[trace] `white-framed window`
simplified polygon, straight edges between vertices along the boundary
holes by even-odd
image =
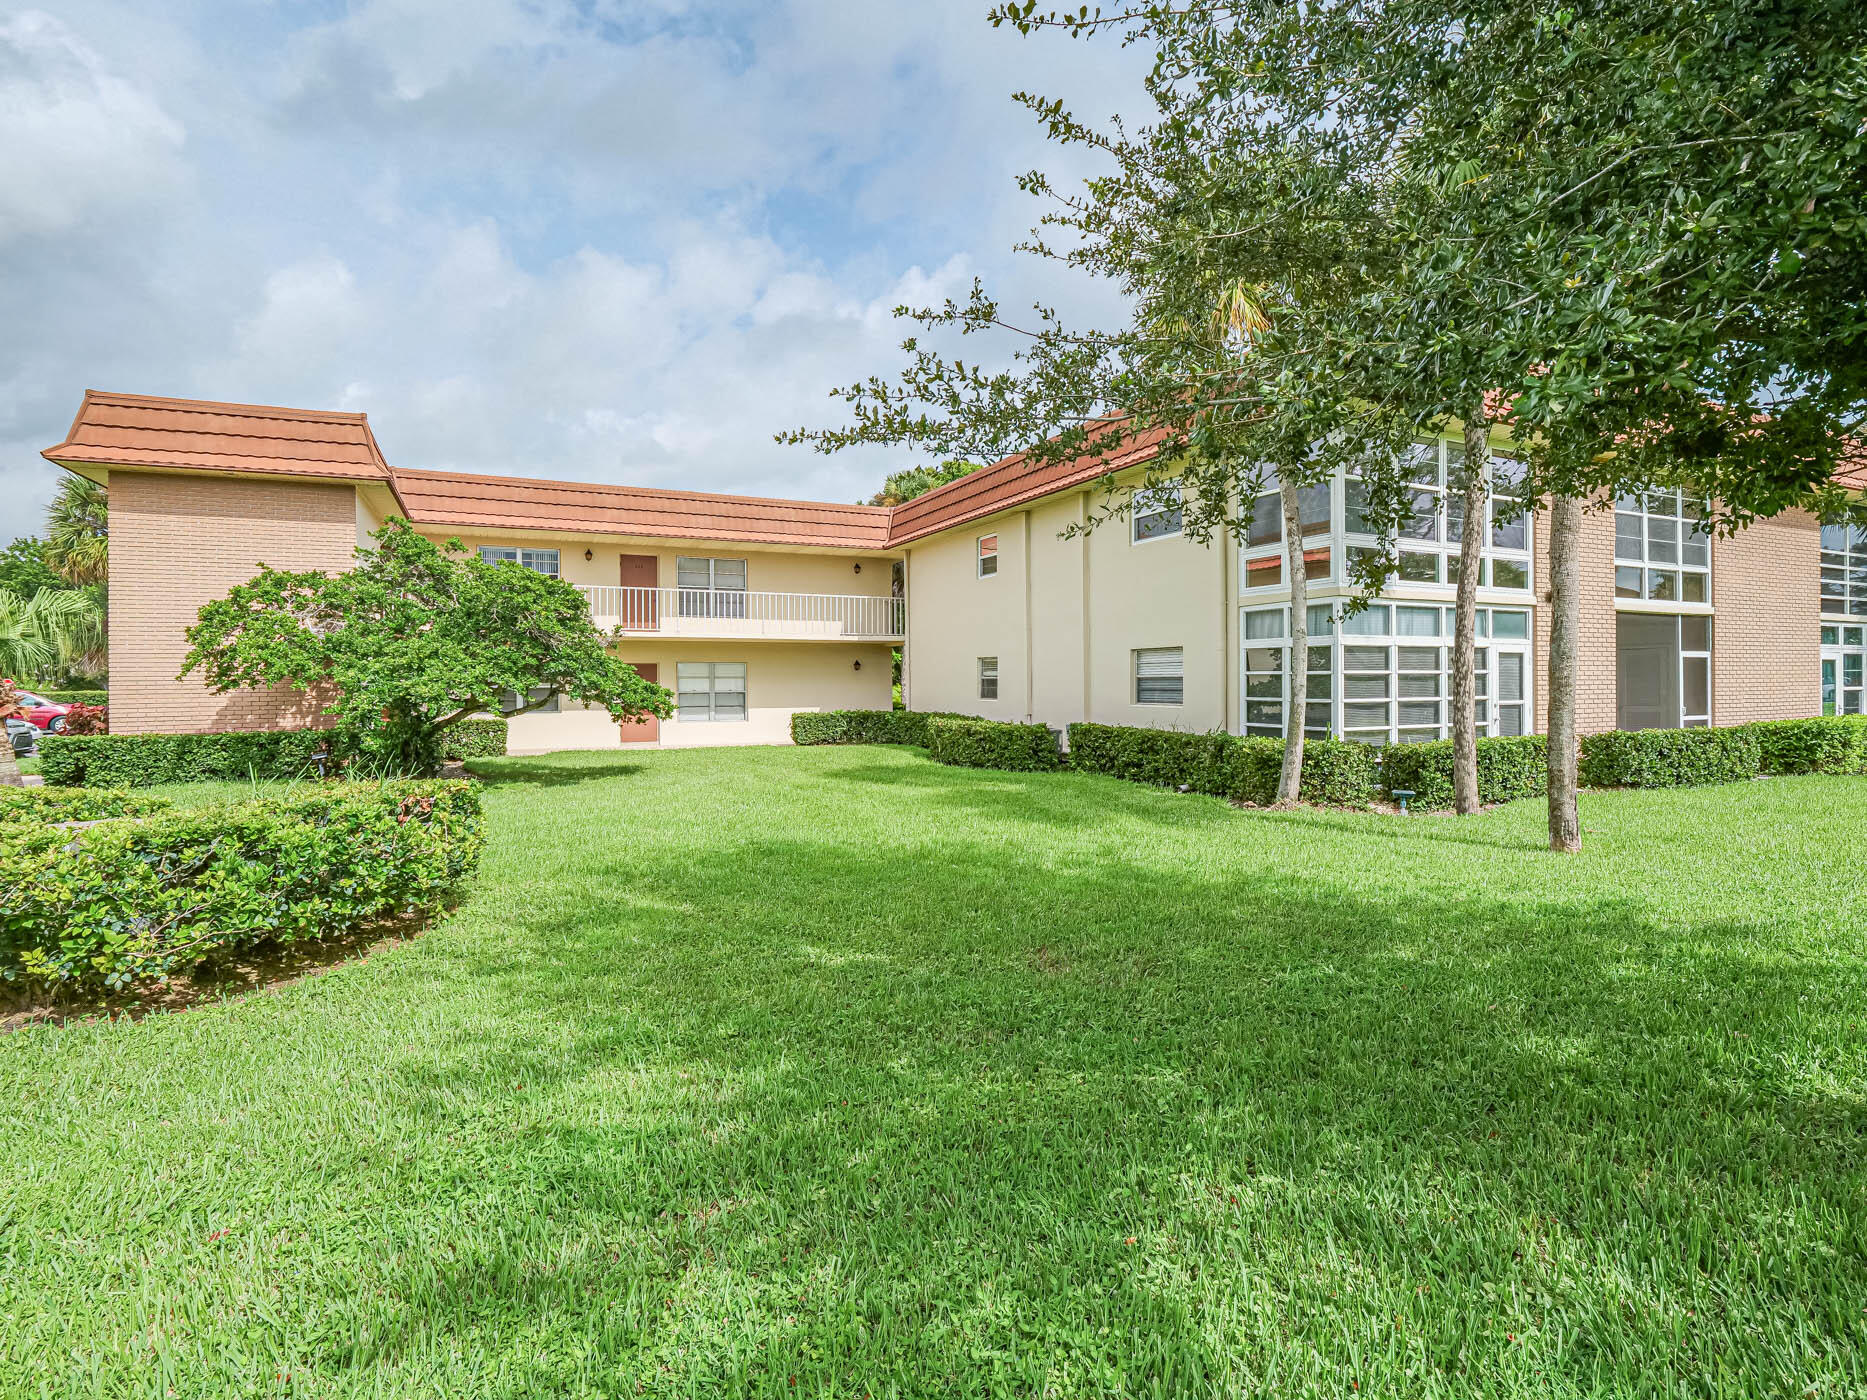
[[[744,722],[747,717],[747,663],[707,662],[678,662],[677,667],[677,707],[675,719],[680,722]]]
[[[1867,527],[1843,525],[1824,525],[1821,529],[1820,548],[1820,611],[1827,615],[1867,616]]]
[[[1184,649],[1180,647],[1136,649],[1132,654],[1133,688],[1134,704],[1180,706],[1184,699]]]
[[[1822,713],[1826,715],[1867,713],[1867,626],[1855,624],[1846,625],[1824,624],[1820,627]]]
[[[725,558],[677,556],[677,611],[679,616],[706,618],[746,618],[747,561],[742,558]]]
[[[1692,603],[1710,603],[1710,537],[1703,524],[1702,508],[1677,490],[1659,490],[1618,497],[1615,507],[1615,593],[1617,597]]]
[[[520,708],[522,704],[528,704],[548,696],[550,697],[546,702],[527,713],[554,714],[559,712],[559,696],[551,691],[550,687],[537,687],[528,691],[523,702],[515,691],[505,691],[500,702],[501,713],[510,714]]]
[[[480,546],[478,553],[481,560],[489,563],[510,562],[515,563],[526,569],[553,577],[560,577],[559,551],[555,549],[536,549],[521,547]]]
[[[978,657],[977,664],[977,688],[978,698],[982,700],[996,700],[998,696],[998,657]]]
[[[1380,601],[1338,621],[1329,603],[1311,604],[1308,615],[1307,698],[1303,729],[1310,736],[1335,735],[1378,745],[1448,738],[1453,609],[1435,604]],[[1530,731],[1527,686],[1530,669],[1529,611],[1489,606],[1476,610],[1475,715],[1480,735],[1520,735]],[[1289,696],[1286,675],[1289,651],[1286,608],[1247,609],[1244,622],[1244,733],[1281,738]]]
[[[979,537],[976,542],[976,568],[978,577],[985,578],[996,576],[998,568],[998,538],[996,533]]]
[[[1455,489],[1465,456],[1462,442],[1416,443],[1407,454],[1414,512],[1395,540],[1396,565],[1390,579],[1406,585],[1457,586],[1464,529],[1462,493]],[[1299,516],[1305,541],[1305,572],[1311,585],[1346,578],[1356,560],[1379,551],[1380,541],[1365,518],[1367,491],[1360,473],[1350,468],[1328,483],[1299,490]],[[1493,452],[1488,462],[1487,534],[1479,560],[1479,586],[1528,593],[1532,582],[1530,524],[1521,502],[1522,467],[1513,457]],[[1274,489],[1255,499],[1243,551],[1241,587],[1245,592],[1283,588],[1287,583],[1280,502]]]
[[[1154,484],[1136,491],[1132,500],[1131,519],[1131,543],[1138,544],[1157,539],[1179,536],[1183,531],[1183,499],[1178,480]]]

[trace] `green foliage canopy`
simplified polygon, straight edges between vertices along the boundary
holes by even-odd
[[[366,750],[405,770],[424,770],[437,760],[444,731],[478,712],[499,712],[503,696],[540,692],[508,713],[527,713],[558,695],[604,707],[619,721],[672,714],[672,696],[611,655],[576,588],[506,561],[488,564],[450,540],[445,548],[417,534],[405,519],[392,518],[374,535],[375,547],[359,549],[357,567],[341,572],[262,570],[254,579],[204,607],[187,635],[190,646],[181,674],[198,671],[215,691],[287,685],[327,697],[326,712],[359,736]]]

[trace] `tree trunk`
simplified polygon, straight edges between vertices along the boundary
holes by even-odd
[[[1284,754],[1277,796],[1279,803],[1296,803],[1300,798],[1304,751],[1304,729],[1307,695],[1307,580],[1298,489],[1287,472],[1280,474],[1279,494],[1282,511],[1290,584],[1290,625],[1289,700],[1286,712]]]
[[[1581,848],[1577,794],[1576,644],[1580,618],[1579,595],[1579,540],[1583,503],[1577,496],[1557,495],[1551,500],[1551,618],[1548,672],[1548,800],[1550,849],[1574,853]]]
[[[1485,528],[1485,502],[1487,494],[1488,428],[1481,409],[1467,417],[1464,429],[1464,459],[1462,481],[1462,531],[1450,692],[1455,809],[1461,816],[1476,813],[1481,806],[1477,767],[1475,701],[1475,614]]]
[[[18,766],[9,736],[0,731],[0,786],[23,786],[23,776]],[[4,724],[0,721],[0,730],[4,730]]]

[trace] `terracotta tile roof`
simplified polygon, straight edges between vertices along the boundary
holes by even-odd
[[[1087,456],[1063,463],[1030,465],[1022,453],[980,469],[894,508],[887,542],[893,547],[1002,511],[1049,494],[1085,485],[1109,473],[1151,461],[1167,434],[1162,428],[1139,435],[1119,451],[1106,457]]]
[[[376,444],[365,415],[121,394],[90,390],[86,394],[65,441],[41,454],[56,462],[312,476],[389,483],[392,475]]]
[[[828,548],[882,549],[888,545],[889,509],[882,507],[774,499],[599,484],[397,469],[394,475],[411,520],[418,524],[482,530],[515,529],[734,541]]]

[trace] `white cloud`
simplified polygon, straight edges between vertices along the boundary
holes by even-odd
[[[22,235],[56,233],[99,213],[119,213],[179,184],[183,173],[178,157],[185,133],[153,97],[110,70],[100,56],[58,19],[41,11],[28,11],[0,24],[0,244]]]
[[[37,328],[0,346],[0,539],[31,527],[56,478],[36,450],[60,437],[85,386],[365,410],[396,463],[849,500],[868,495],[899,457],[881,450],[827,458],[772,443],[778,429],[836,419],[828,389],[899,363],[893,306],[960,296],[978,272],[1015,307],[1039,296],[1099,315],[1109,298],[1007,252],[1035,215],[1011,177],[1033,163],[1067,169],[1007,94],[1032,85],[1099,112],[1136,74],[1136,60],[1109,45],[1031,44],[985,27],[972,7],[879,0],[859,8],[832,0],[701,0],[652,6],[615,0],[356,0],[329,22],[288,31],[278,9],[221,10],[182,0],[155,10],[126,0],[68,0],[60,16],[0,21],[0,94],[29,89],[31,106],[67,112],[0,159],[22,174],[0,184],[0,229],[14,206],[61,211],[59,236],[14,243],[0,288],[0,323]]]

